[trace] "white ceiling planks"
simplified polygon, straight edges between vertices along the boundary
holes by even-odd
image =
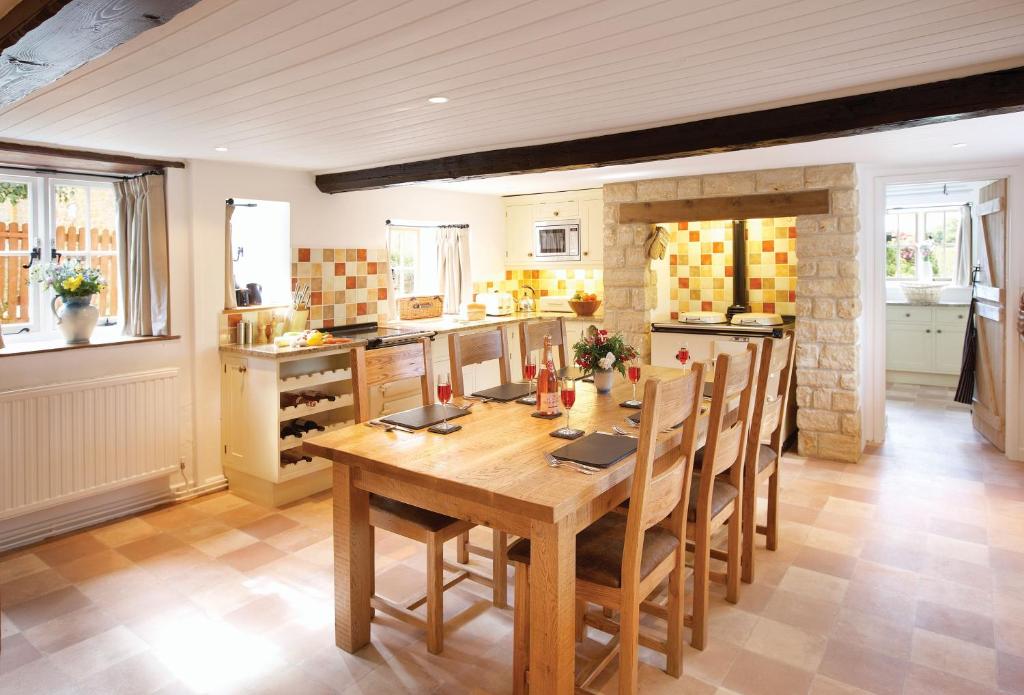
[[[715,1],[593,0],[204,0],[169,23],[139,37],[0,113],[0,131],[8,138],[170,157],[214,157],[315,170],[338,170],[619,131],[966,74],[1024,63],[1024,4],[1016,0],[750,0]],[[426,97],[440,94],[452,99],[442,106],[426,104]],[[220,144],[231,148],[224,156],[212,152]]]

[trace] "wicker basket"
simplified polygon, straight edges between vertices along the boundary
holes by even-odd
[[[905,283],[901,286],[905,297],[910,304],[919,305],[929,305],[938,304],[942,289],[946,286],[945,284],[925,283]]]
[[[411,296],[397,299],[397,306],[400,319],[405,320],[432,318],[441,317],[443,309],[443,296]]]

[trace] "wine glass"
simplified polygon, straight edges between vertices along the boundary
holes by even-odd
[[[631,404],[636,405],[639,403],[636,396],[637,385],[640,379],[641,370],[638,358],[634,358],[629,363],[627,372],[628,378],[632,385],[633,393],[631,401]]]
[[[535,358],[532,353],[526,355],[523,365],[523,374],[531,388],[531,390],[535,390],[533,384],[537,374],[537,363]],[[523,399],[523,402],[529,403],[532,399],[534,404],[535,402],[528,393]]]
[[[452,388],[451,379],[449,373],[439,377],[437,381],[437,396],[443,407],[443,420],[442,429],[447,430],[449,426],[447,422],[447,403],[451,400],[452,392]]]
[[[560,392],[561,402],[565,409],[566,413],[566,423],[563,432],[569,436],[575,432],[571,429],[569,417],[571,409],[575,403],[576,393],[576,383],[574,379],[568,378],[563,378],[560,382]]]

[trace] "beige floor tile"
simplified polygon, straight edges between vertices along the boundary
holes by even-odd
[[[916,664],[952,674],[991,687],[996,685],[997,663],[995,650],[955,638],[921,629],[914,629],[911,660]]]
[[[817,670],[825,651],[828,640],[824,636],[805,631],[787,624],[766,618],[762,618],[758,621],[744,645],[745,649],[790,665],[805,671],[813,672]]]
[[[210,557],[217,558],[226,554],[256,543],[256,538],[237,529],[229,528],[227,531],[193,542],[192,546]]]
[[[39,651],[46,653],[54,653],[116,626],[117,623],[114,618],[96,606],[89,606],[80,610],[71,612],[26,630],[23,634]]]
[[[71,582],[56,570],[47,568],[41,571],[22,576],[9,582],[0,585],[0,594],[3,598],[4,605],[9,607],[66,587],[70,586]]]
[[[5,559],[0,559],[0,587],[21,577],[48,569],[50,567],[33,553],[26,553],[12,556]]]
[[[157,534],[159,530],[138,517],[133,517],[97,528],[92,531],[92,535],[101,542],[110,547],[115,547]]]
[[[798,567],[789,567],[778,588],[825,602],[837,603],[841,602],[849,584],[848,580]]]
[[[53,654],[49,658],[52,664],[75,679],[85,679],[147,649],[146,643],[124,626],[117,626],[74,644]]]
[[[738,656],[724,682],[723,686],[737,693],[753,695],[798,695],[808,692],[814,674],[749,651],[742,651]]]
[[[818,673],[834,680],[880,695],[895,695],[901,692],[909,665],[908,660],[855,644],[834,639],[829,642]]]

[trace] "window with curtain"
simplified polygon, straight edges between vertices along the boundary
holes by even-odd
[[[962,211],[961,206],[895,209],[888,209],[885,220],[886,244],[886,278],[893,281],[952,280],[956,269],[958,242]]]
[[[439,290],[438,261],[437,255],[436,228],[392,225],[389,231],[390,262],[393,286],[397,288],[398,296],[438,294]]]
[[[117,238],[117,210],[112,182],[104,180],[81,180],[58,176],[28,176],[0,171],[0,301],[3,305],[0,321],[6,335],[26,333],[33,337],[45,338],[59,334],[56,323],[48,307],[50,299],[38,285],[29,283],[29,271],[24,265],[76,259],[101,269],[108,287],[94,302],[100,312],[100,325],[119,324],[121,316]],[[32,261],[33,251],[39,257]]]

